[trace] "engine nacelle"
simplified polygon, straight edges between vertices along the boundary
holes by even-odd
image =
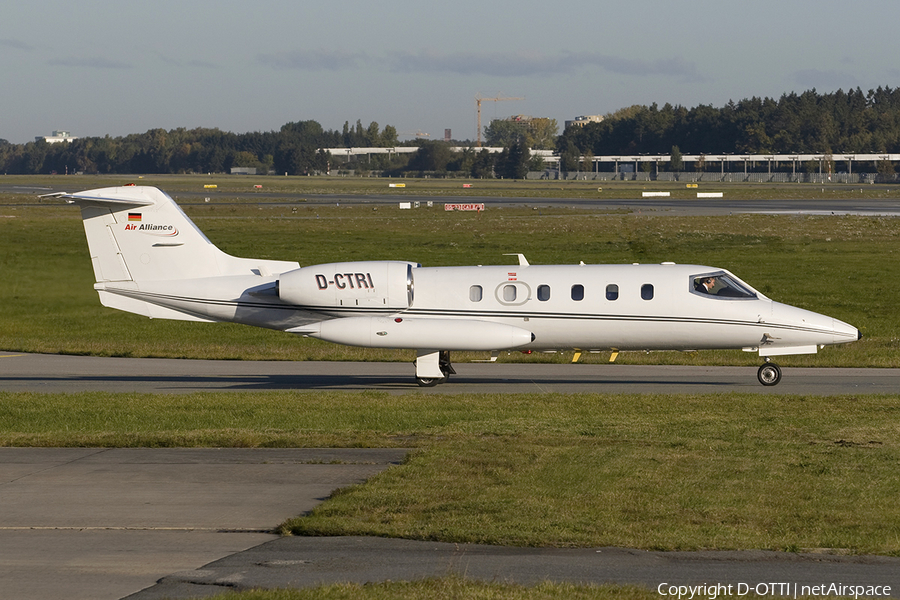
[[[283,273],[278,280],[278,295],[283,301],[309,308],[362,307],[401,310],[409,307],[413,300],[413,268],[420,266],[415,263],[396,261],[360,261],[309,266]]]

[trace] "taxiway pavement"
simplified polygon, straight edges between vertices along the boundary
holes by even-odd
[[[657,197],[647,198],[560,198],[548,197],[436,196],[408,194],[341,194],[337,193],[315,194],[296,192],[253,191],[220,193],[216,194],[242,203],[253,202],[268,205],[296,206],[299,200],[306,206],[362,205],[395,206],[401,202],[416,202],[425,207],[429,201],[439,205],[445,203],[484,203],[488,210],[502,206],[526,206],[538,210],[543,207],[573,207],[595,209],[606,211],[624,211],[645,214],[706,216],[744,213],[830,215],[900,216],[900,198],[873,199],[853,197],[857,186],[827,186],[829,190],[839,190],[847,196],[843,198],[803,200],[774,198],[761,200],[724,198],[694,198],[688,199]],[[63,191],[70,192],[76,191],[67,182],[57,185],[32,186],[13,184],[0,184],[0,192],[22,194],[23,204],[47,204],[37,196]],[[205,199],[211,196],[209,191],[166,190],[182,207],[193,204],[206,205]],[[608,182],[594,180],[600,188]]]
[[[117,599],[154,585],[159,578],[201,565],[278,538],[272,531],[286,519],[307,512],[338,488],[361,482],[405,458],[406,449],[202,449],[0,448],[0,598],[22,600],[90,600]]]
[[[803,596],[803,586],[839,585],[878,589],[881,596],[900,597],[900,558],[875,556],[840,556],[806,552],[794,553],[763,551],[654,552],[619,548],[518,548],[360,537],[287,538],[269,542],[192,571],[174,574],[161,580],[157,585],[132,596],[128,600],[180,599],[210,595],[231,589],[307,587],[338,582],[365,583],[387,581],[407,581],[453,574],[471,579],[533,585],[546,581],[582,584],[620,583],[641,585],[659,591],[661,600],[677,595],[672,586],[731,585],[731,595],[750,598]],[[694,598],[710,598],[713,594],[696,591]],[[807,594],[826,597],[829,593]]]
[[[725,367],[592,364],[470,363],[454,364],[458,373],[447,382],[432,388],[420,388],[414,382],[414,365],[405,363],[351,362],[232,361],[116,358],[0,353],[0,391],[59,392],[97,391],[163,393],[184,393],[204,391],[314,390],[377,390],[395,394],[510,393],[546,392],[569,393],[713,393],[742,392],[775,394],[835,395],[869,393],[900,393],[900,369],[824,368],[785,368],[782,382],[776,386],[764,387],[757,382],[756,367]]]
[[[712,584],[753,586],[756,597],[781,595],[773,585],[793,596],[794,586],[831,584],[891,587],[887,595],[900,598],[900,557],[840,556],[819,552],[654,552],[617,548],[556,549],[518,548],[359,537],[276,537],[270,530],[287,518],[311,509],[337,487],[357,483],[402,460],[407,451],[395,449],[114,449],[0,448],[0,590],[4,599],[105,599],[155,600],[211,596],[226,591],[256,588],[304,587],[330,583],[411,580],[455,574],[474,579],[532,584],[544,581],[583,583],[634,583],[649,587]]]

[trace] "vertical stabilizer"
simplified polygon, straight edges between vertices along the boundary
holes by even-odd
[[[234,275],[266,275],[298,267],[296,263],[237,258],[226,254],[213,245],[167,194],[154,187],[127,186],[92,190],[64,195],[65,199],[80,206],[94,270],[97,282],[154,281],[192,279]]]

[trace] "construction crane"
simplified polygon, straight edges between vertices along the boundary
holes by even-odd
[[[475,96],[477,112],[477,140],[476,147],[482,147],[481,138],[481,103],[484,101],[496,101],[524,100],[524,97],[503,97],[501,96],[489,98],[483,97],[479,94]]]

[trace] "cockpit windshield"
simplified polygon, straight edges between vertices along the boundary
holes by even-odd
[[[691,289],[694,293],[710,297],[734,299],[753,299],[757,298],[757,293],[742,282],[732,275],[723,271],[711,273],[691,276]]]

